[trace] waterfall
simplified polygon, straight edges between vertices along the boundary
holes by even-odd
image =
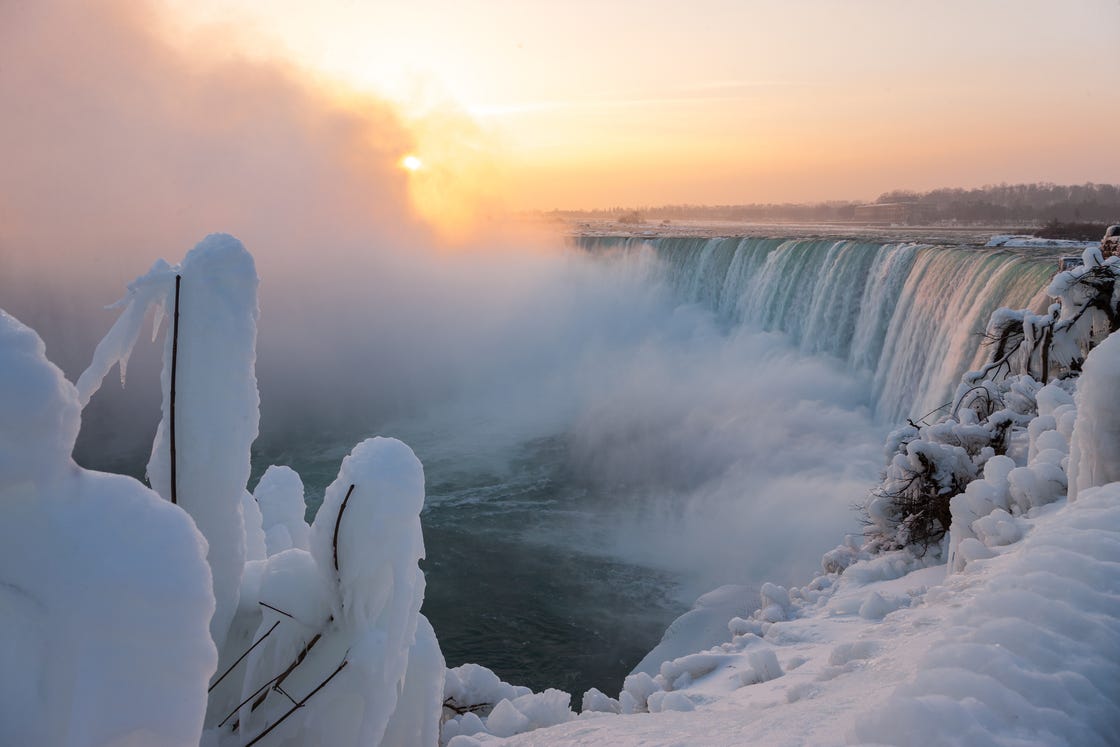
[[[628,254],[652,250],[663,264],[667,280],[685,302],[705,305],[726,322],[786,333],[804,352],[840,358],[853,370],[870,375],[875,416],[886,421],[920,417],[947,402],[962,373],[979,365],[985,356],[981,335],[992,311],[1001,306],[1044,309],[1047,302],[1042,290],[1056,269],[1052,260],[975,247],[810,238],[638,238],[584,237],[577,244],[590,251],[622,250]]]

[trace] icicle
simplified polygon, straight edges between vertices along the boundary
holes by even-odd
[[[121,384],[125,384],[127,363],[139,335],[146,311],[152,305],[163,306],[173,283],[174,271],[168,263],[162,259],[155,262],[149,272],[129,284],[127,296],[108,308],[125,307],[113,326],[97,346],[90,365],[80,376],[76,385],[79,395],[80,404],[84,408],[101,386],[105,377],[114,365],[119,365]]]

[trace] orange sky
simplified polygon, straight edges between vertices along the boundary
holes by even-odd
[[[1120,3],[1115,0],[955,0],[921,3],[908,0],[677,0],[550,1],[418,0],[407,3],[361,0],[165,0],[173,10],[172,36],[219,22],[239,38],[234,54],[283,58],[319,75],[388,98],[397,104],[414,129],[425,168],[413,176],[429,199],[475,189],[508,208],[569,208],[668,203],[728,203],[872,198],[884,190],[1028,181],[1120,182]]]

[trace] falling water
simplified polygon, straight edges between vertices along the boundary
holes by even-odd
[[[878,418],[888,422],[926,413],[945,403],[962,373],[977,366],[985,356],[980,335],[992,311],[1000,306],[1044,308],[1046,301],[1041,291],[1054,271],[1053,261],[997,250],[912,243],[884,243],[831,239],[731,238],[593,238],[580,239],[580,246],[599,252],[621,249],[629,254],[652,250],[665,264],[668,278],[684,300],[708,306],[727,322],[785,333],[804,353],[829,355],[844,361],[852,370],[871,374],[873,407]]]

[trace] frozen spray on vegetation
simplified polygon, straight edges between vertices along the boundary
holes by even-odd
[[[425,497],[423,467],[408,446],[394,439],[366,439],[345,459],[312,528],[304,522],[303,484],[294,470],[272,466],[253,496],[247,492],[251,446],[259,425],[259,399],[255,374],[259,282],[251,255],[231,236],[215,233],[196,246],[177,267],[162,261],[130,285],[119,320],[96,348],[92,364],[79,380],[80,401],[86,403],[116,363],[123,373],[149,307],[156,308],[155,332],[170,315],[171,329],[165,340],[162,380],[163,413],[147,468],[153,487],[163,496],[182,505],[206,538],[216,606],[209,629],[219,652],[219,667],[209,686],[206,737],[222,744],[254,744],[264,738],[333,744],[437,744],[445,665],[432,628],[420,614],[425,582],[417,563],[425,554],[419,516]]]
[[[158,260],[147,274],[130,284],[122,315],[95,350],[93,362],[77,381],[83,403],[87,403],[113,365],[119,363],[123,382],[128,360],[149,307],[156,309],[155,329],[170,313],[175,330],[165,338],[162,376],[162,415],[146,471],[153,488],[167,499],[172,497],[189,512],[207,541],[217,606],[211,624],[211,635],[220,650],[237,606],[241,576],[245,561],[245,531],[240,501],[248,479],[250,448],[258,432],[259,404],[255,372],[255,348],[258,316],[257,291],[259,283],[253,259],[237,239],[225,234],[210,235],[189,252],[179,267]],[[172,357],[176,358],[175,388],[179,406],[172,408]],[[171,440],[176,442],[175,461],[171,457]]]
[[[5,673],[0,679],[0,744],[57,745],[154,744],[191,747],[198,744],[206,702],[205,686],[218,658],[207,628],[214,608],[209,571],[204,560],[205,543],[188,515],[132,478],[84,470],[70,459],[82,413],[77,390],[45,356],[43,343],[33,331],[0,310],[0,530],[0,657]]]

